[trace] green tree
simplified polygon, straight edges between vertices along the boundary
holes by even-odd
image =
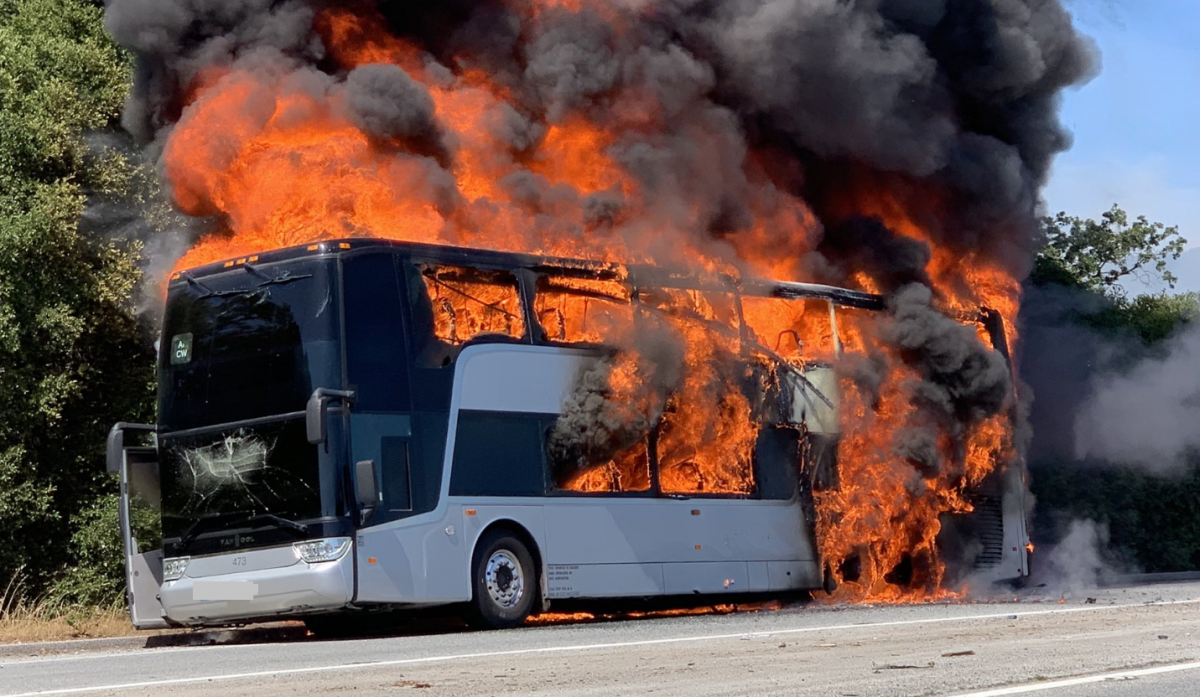
[[[1194,293],[1174,294],[1163,292],[1129,297],[1120,283],[1130,277],[1146,281],[1160,281],[1173,289],[1177,279],[1167,268],[1168,262],[1180,256],[1187,242],[1175,226],[1169,227],[1141,216],[1131,223],[1125,211],[1115,205],[1098,221],[1060,214],[1042,219],[1045,245],[1036,260],[1030,281],[1037,286],[1058,285],[1102,295],[1106,301],[1091,304],[1091,309],[1073,316],[1076,322],[1105,334],[1132,333],[1149,345],[1169,337],[1179,326],[1200,316],[1200,296]]]
[[[104,33],[99,4],[72,0],[0,0],[0,521],[0,581],[23,569],[38,590],[73,564],[69,551],[75,528],[99,517],[94,506],[115,486],[103,469],[104,434],[115,420],[149,416],[153,355],[130,300],[140,278],[138,246],[83,234],[78,224],[89,196],[117,195],[129,187],[136,168],[121,156],[88,147],[87,134],[114,127],[130,83],[131,61]]]
[[[1035,280],[1074,285],[1111,296],[1123,297],[1125,290],[1118,284],[1127,277],[1139,278],[1156,277],[1173,289],[1177,279],[1167,268],[1169,260],[1179,259],[1188,241],[1180,235],[1177,227],[1150,221],[1143,215],[1131,222],[1126,212],[1115,204],[1099,221],[1070,216],[1061,211],[1057,216],[1043,218],[1042,225],[1046,244],[1038,258],[1034,273]]]
[[[1103,333],[1130,332],[1140,339],[1144,345],[1154,345],[1173,335],[1181,326],[1194,320],[1200,315],[1200,297],[1195,293],[1171,294],[1160,293],[1139,295],[1133,298],[1119,297],[1099,311],[1080,318],[1080,322]]]

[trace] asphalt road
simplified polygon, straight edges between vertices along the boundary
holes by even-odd
[[[539,626],[499,632],[443,632],[333,641],[306,639],[247,644],[234,632],[227,643],[209,646],[172,646],[126,650],[87,650],[72,654],[0,659],[0,697],[43,695],[207,695],[268,697],[297,694],[416,695],[427,697],[473,694],[604,695],[616,694],[705,695],[779,694],[860,697],[879,695],[958,695],[978,697],[1036,693],[1052,697],[1105,697],[1123,695],[1200,696],[1200,582],[1103,589],[1061,603],[1057,597],[1030,595],[987,602],[839,607],[810,603],[767,611]]]

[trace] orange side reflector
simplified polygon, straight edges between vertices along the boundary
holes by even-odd
[[[234,265],[234,261],[226,261],[223,266],[226,268],[230,268]]]
[[[702,548],[703,547],[699,544],[696,544],[695,546],[695,550],[701,550]]]
[[[368,560],[368,564],[369,564],[373,565],[377,563],[377,558],[373,557],[369,557]]]
[[[258,261],[259,257],[258,255],[254,255],[249,257],[249,261],[253,263]]]
[[[308,250],[306,251],[316,251],[319,249],[319,245],[314,244],[312,245],[308,245],[306,249]]]
[[[241,265],[246,263],[247,259],[245,258],[241,258],[236,261],[236,264]]]
[[[473,508],[469,508],[464,511],[465,515],[470,516],[474,516],[477,514],[477,510]]]
[[[701,515],[701,511],[698,509],[692,509],[691,511],[691,515],[693,516],[697,516]]]
[[[339,248],[342,249],[350,249],[351,247],[352,246],[348,243],[342,242],[344,243],[339,243]]]

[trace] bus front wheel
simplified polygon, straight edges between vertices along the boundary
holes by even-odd
[[[470,614],[474,624],[488,628],[509,628],[521,625],[532,611],[538,591],[537,573],[532,556],[523,542],[506,530],[494,530],[485,534],[477,544],[473,562],[473,600]]]

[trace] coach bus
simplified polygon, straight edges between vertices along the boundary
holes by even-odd
[[[116,424],[108,437],[108,470],[121,478],[120,521],[125,544],[128,604],[136,628],[218,626],[287,618],[319,624],[357,613],[460,603],[481,626],[511,627],[557,600],[777,593],[827,587],[831,579],[814,541],[813,489],[836,487],[837,387],[829,362],[797,355],[807,350],[796,336],[758,336],[750,325],[754,301],[802,305],[838,352],[838,314],[882,310],[879,296],[821,285],[702,277],[653,268],[377,240],[349,239],[267,252],[172,274],[169,284],[158,361],[157,424]],[[717,325],[745,359],[745,390],[755,431],[733,485],[688,476],[689,456],[673,453],[667,412],[616,453],[575,455],[570,463],[549,443],[587,366],[613,353],[605,332],[629,322],[640,337],[657,315],[688,315],[687,299],[710,298],[709,311],[688,318]],[[998,579],[1027,574],[1022,474],[1011,467],[977,501],[977,572]]]

